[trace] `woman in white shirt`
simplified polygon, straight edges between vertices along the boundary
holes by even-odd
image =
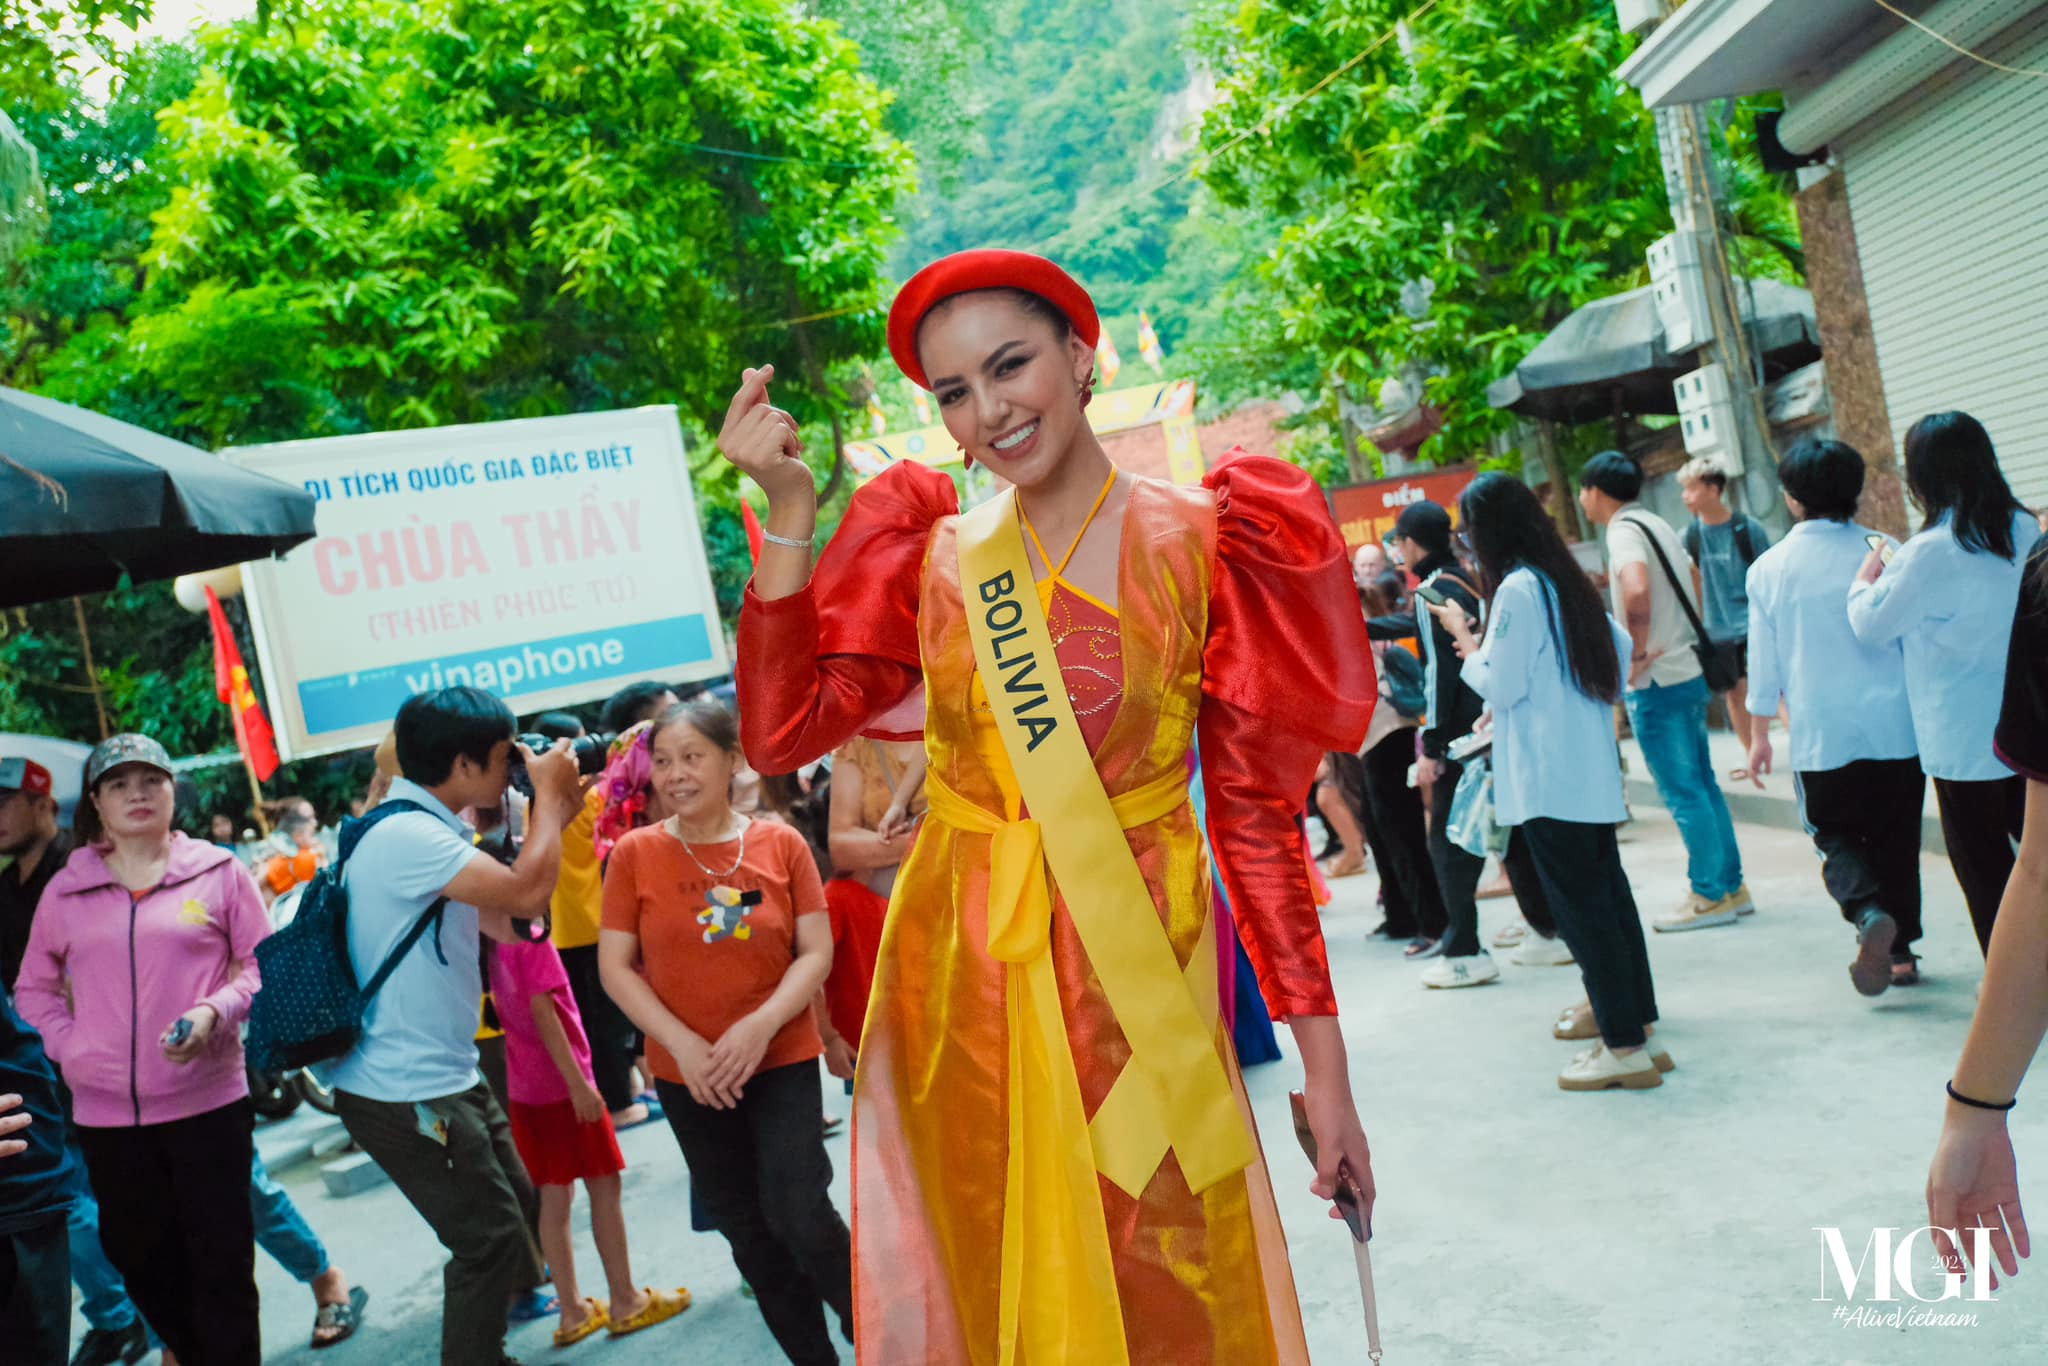
[[[1856,934],[1857,953],[1848,970],[1856,990],[1869,997],[1918,980],[1912,946],[1921,935],[1920,826],[1925,787],[1905,684],[1903,656],[1897,641],[1877,646],[1860,641],[1850,627],[1846,597],[1874,533],[1854,521],[1866,469],[1861,455],[1844,443],[1809,439],[1798,442],[1779,464],[1779,476],[1786,504],[1798,521],[1789,534],[1752,563],[1746,579],[1750,608],[1749,712],[1756,717],[1774,716],[1785,701],[1792,717],[1789,748],[1803,817],[1823,861],[1823,884]],[[1766,726],[1753,728],[1749,768],[1758,787],[1772,768],[1773,750]]]
[[[1601,1042],[1574,1059],[1558,1078],[1562,1090],[1585,1091],[1658,1087],[1672,1060],[1649,1031],[1658,1017],[1641,921],[1618,851],[1615,827],[1627,818],[1612,709],[1620,697],[1628,636],[1610,616],[1535,495],[1517,480],[1492,472],[1476,479],[1461,499],[1461,513],[1490,600],[1484,643],[1475,640],[1471,620],[1456,604],[1433,608],[1464,658],[1462,680],[1487,702],[1494,717],[1492,759],[1496,821],[1513,829],[1509,858],[1532,864],[1545,902],[1581,970]]]
[[[1950,863],[1964,894],[1981,948],[1988,950],[1994,919],[2012,869],[2024,813],[2025,781],[1999,761],[1993,743],[2022,568],[2040,532],[2037,521],[2011,493],[1985,429],[1966,413],[1948,412],[1923,417],[1906,433],[1905,460],[1908,489],[1924,514],[1923,527],[1887,563],[1884,549],[1872,551],[1848,597],[1849,619],[1858,639],[1869,645],[1902,644],[1907,691],[1922,768],[1934,781]]]

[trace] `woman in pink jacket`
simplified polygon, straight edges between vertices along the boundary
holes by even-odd
[[[35,1027],[72,1093],[80,1142],[99,1209],[102,1244],[141,1312],[181,1362],[212,1366],[259,1366],[261,1359],[249,1182],[252,1124],[239,1030],[259,981],[253,950],[269,929],[254,882],[228,851],[171,831],[174,798],[169,756],[155,740],[127,733],[100,743],[87,760],[78,847],[39,901],[16,989],[17,1010]]]

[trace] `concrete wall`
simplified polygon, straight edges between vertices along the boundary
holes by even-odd
[[[1796,202],[1806,254],[1807,286],[1814,297],[1831,394],[1833,422],[1841,440],[1858,449],[1869,466],[1859,520],[1897,536],[1908,534],[1902,481],[1873,333],[1845,178],[1838,169],[1798,193]]]

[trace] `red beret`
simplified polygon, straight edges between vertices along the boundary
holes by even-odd
[[[1024,290],[1045,298],[1067,318],[1075,334],[1092,348],[1097,342],[1101,326],[1091,297],[1073,278],[1050,260],[1025,252],[986,249],[955,253],[922,268],[899,292],[891,308],[888,326],[889,347],[899,368],[920,387],[931,388],[915,352],[917,329],[930,310],[949,297],[972,291],[1003,288]]]

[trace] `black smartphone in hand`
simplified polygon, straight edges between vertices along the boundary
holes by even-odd
[[[1366,1243],[1370,1237],[1360,1199],[1348,1167],[1340,1164],[1337,1186],[1333,1201],[1337,1205],[1355,1240]],[[1297,1139],[1311,1164],[1318,1164],[1318,1146],[1308,1120],[1304,1093],[1296,1091],[1290,1093],[1292,1117]]]

